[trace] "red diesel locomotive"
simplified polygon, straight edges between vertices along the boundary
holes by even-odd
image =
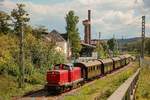
[[[58,64],[54,66],[54,70],[51,70],[47,72],[47,86],[46,86],[48,90],[57,92],[62,92],[67,88],[71,89],[71,87],[72,89],[74,85],[81,84],[79,83],[83,81],[83,78],[81,78],[81,71],[80,67],[72,67],[72,65],[70,64]]]
[[[104,75],[120,68],[121,68],[129,63],[132,59],[131,55],[125,54],[127,55],[122,55],[118,57],[115,57],[111,59],[98,59],[87,61],[79,62],[74,64],[74,66],[71,64],[59,64],[55,65],[53,70],[49,70],[47,73],[47,82],[46,87],[49,92],[60,93],[66,90],[69,90],[78,86],[78,85],[82,85],[84,83],[88,80],[90,80],[102,75]]]

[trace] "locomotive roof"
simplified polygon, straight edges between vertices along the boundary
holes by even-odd
[[[74,65],[70,63],[62,63],[62,65],[67,65],[65,66],[71,67]],[[59,65],[61,64],[57,64],[55,65]]]
[[[50,70],[50,72],[58,72],[63,73],[68,71],[66,70],[62,70],[64,69],[60,70]]]

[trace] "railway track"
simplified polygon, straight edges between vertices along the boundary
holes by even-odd
[[[11,100],[61,100],[67,95],[74,95],[74,93],[86,86],[88,86],[94,83],[96,81],[94,80],[92,81],[90,81],[82,86],[72,90],[65,92],[61,94],[56,95],[50,94],[44,89],[43,89],[33,92],[30,93],[25,95],[25,96],[13,99]],[[132,62],[131,63],[127,65],[122,68],[115,71],[109,74],[116,74],[122,71],[123,70],[124,70],[130,66],[131,66]],[[105,76],[104,76],[102,77],[101,78],[101,79],[105,79]]]

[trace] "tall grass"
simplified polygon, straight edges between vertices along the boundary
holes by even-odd
[[[33,82],[32,83],[32,84],[27,82],[25,83],[25,87],[23,88],[18,88],[18,85],[17,78],[13,76],[4,74],[2,75],[0,75],[0,100],[10,100],[15,96],[21,96],[30,91],[33,91],[43,88],[43,82],[40,82],[44,79],[43,78],[41,79],[42,76],[38,74],[39,75],[34,77],[36,77],[36,79],[34,78],[35,81],[34,82],[38,82],[38,84],[33,84]],[[38,78],[40,79],[37,79]],[[33,78],[32,80],[33,81]]]
[[[150,100],[150,64],[146,64],[144,63],[141,70],[139,78],[138,85],[136,93],[136,100]],[[150,62],[150,56],[148,59],[148,56],[145,60],[147,61],[145,62]]]
[[[63,98],[66,100],[92,100],[96,97],[101,100],[106,100],[120,85],[127,79],[137,70],[138,66],[137,62],[136,64],[135,62],[134,64],[126,69],[121,71],[121,72],[114,74],[108,75],[104,78],[96,80],[93,84],[86,86],[86,85],[84,86],[78,91],[72,95],[68,95]]]

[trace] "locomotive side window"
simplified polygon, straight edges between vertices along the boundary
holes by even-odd
[[[64,70],[68,70],[69,69],[68,66],[64,65],[63,68]]]
[[[55,66],[54,67],[55,70],[59,70],[59,68],[60,70],[59,65]]]

